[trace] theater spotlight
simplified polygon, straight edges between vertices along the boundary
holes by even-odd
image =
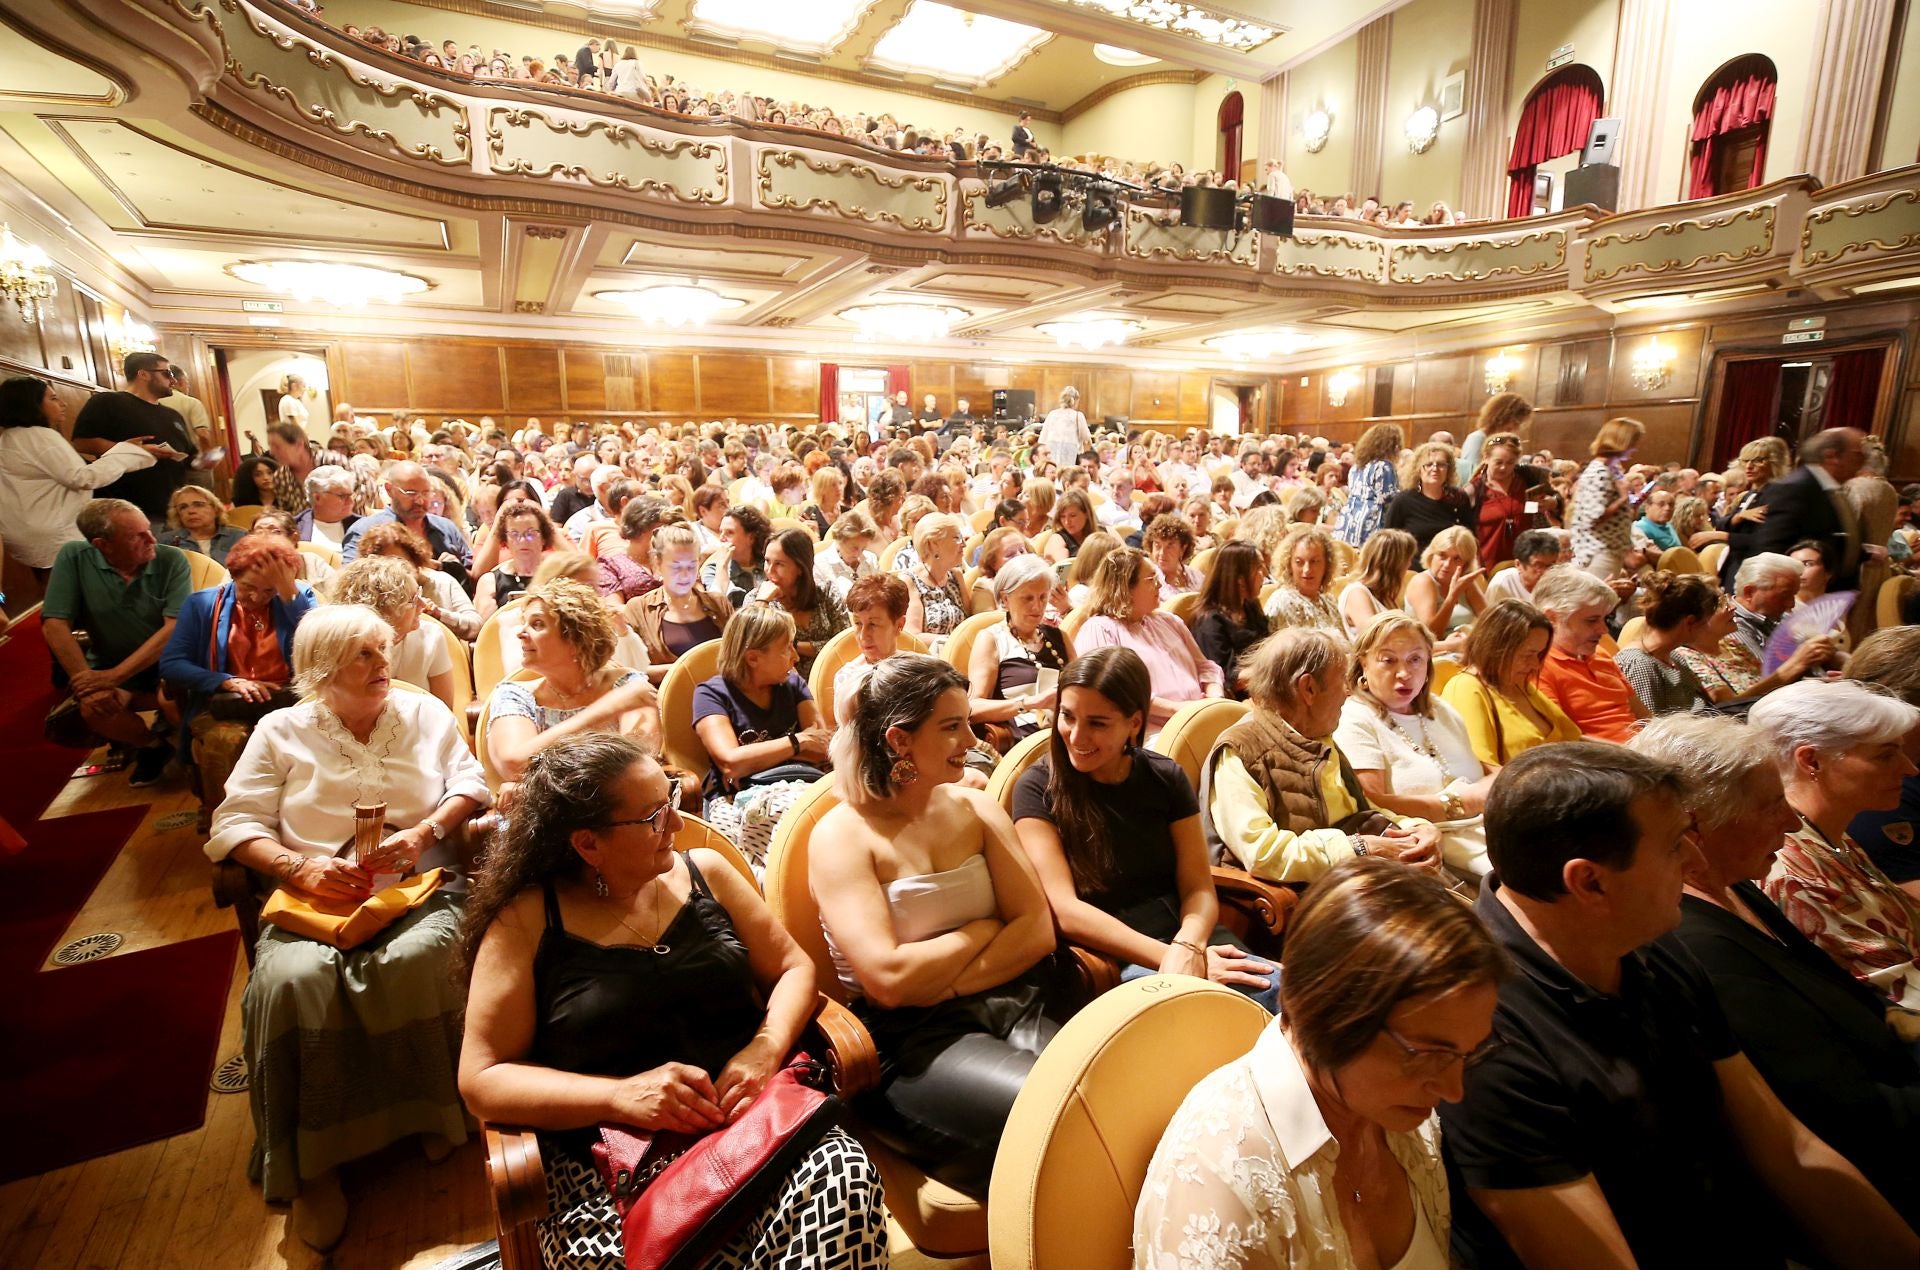
[[[1058,171],[1046,171],[1036,176],[1033,181],[1032,192],[1031,219],[1036,226],[1050,223],[1057,218],[1062,209],[1063,195],[1063,181]]]
[[[1105,231],[1117,221],[1119,215],[1114,192],[1111,188],[1092,184],[1085,191],[1082,217],[1083,229],[1090,234],[1097,234]]]
[[[1024,182],[1020,176],[1015,175],[1003,179],[988,181],[985,205],[990,208],[1003,207],[1018,198],[1024,192]]]

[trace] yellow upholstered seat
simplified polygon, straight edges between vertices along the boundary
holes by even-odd
[[[833,683],[834,677],[841,669],[861,655],[852,629],[837,632],[819,651],[808,678],[808,686],[823,720],[832,719],[836,724],[840,721],[836,711]],[[921,636],[902,631],[896,638],[897,652],[926,653],[927,646]]]
[[[690,649],[672,664],[659,687],[658,704],[661,716],[664,756],[669,766],[682,769],[703,780],[711,765],[711,759],[693,728],[691,699],[696,686],[717,674],[721,639],[707,641]]]
[[[908,545],[908,538],[902,537],[894,540],[883,547],[877,558],[876,564],[879,572],[891,572],[896,558],[901,550]]]
[[[330,543],[322,541],[305,541],[297,544],[297,549],[303,554],[310,555],[321,560],[332,568],[338,569],[342,563],[342,556],[339,548]]]
[[[1713,542],[1702,548],[1698,554],[1702,565],[1705,570],[1717,576],[1728,551],[1728,544],[1724,542]]]
[[[1077,647],[1078,636],[1081,629],[1092,614],[1090,608],[1083,606],[1072,610],[1060,621],[1059,628],[1068,641]]]
[[[1875,623],[1876,629],[1902,625],[1901,605],[1914,588],[1916,582],[1911,577],[1902,575],[1890,577],[1881,584],[1875,598]]]
[[[1666,549],[1659,557],[1658,567],[1669,572],[1703,574],[1710,573],[1701,557],[1686,546],[1682,545]]]
[[[201,590],[220,585],[229,580],[229,573],[220,563],[197,551],[185,550],[189,570],[190,584],[193,590]]]
[[[267,510],[262,504],[247,504],[231,507],[225,512],[223,518],[226,524],[243,531],[250,531],[258,517]]]
[[[1179,618],[1183,623],[1191,625],[1197,613],[1201,596],[1201,592],[1183,592],[1164,602],[1160,607]]]
[[[1206,1075],[1249,1052],[1271,1018],[1261,1006],[1233,990],[1194,977],[1153,976],[1111,989],[1076,1014],[1042,1052],[1020,1091],[996,1157],[988,1201],[990,1248],[993,1270],[1121,1270],[1130,1265],[1134,1211],[1154,1152],[1175,1112],[1192,1088]]]
[[[1221,698],[1215,698],[1188,703],[1177,710],[1153,740],[1151,748],[1171,758],[1180,765],[1197,791],[1200,783],[1201,765],[1221,734],[1248,714],[1250,708],[1245,703]]]
[[[944,659],[964,676],[968,673],[968,666],[973,644],[982,631],[1005,620],[1005,614],[997,610],[971,615],[963,620],[946,639],[942,652]]]
[[[475,696],[484,702],[494,687],[507,676],[504,648],[507,626],[518,623],[517,613],[524,605],[524,597],[517,597],[498,608],[482,624],[476,635],[471,658],[472,683]],[[513,618],[503,618],[509,611],[517,615]]]
[[[1013,745],[997,763],[989,779],[986,792],[1011,814],[1013,790],[1020,777],[1046,754],[1053,733],[1051,728],[1043,728]]]

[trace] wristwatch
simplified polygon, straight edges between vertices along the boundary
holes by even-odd
[[[1456,820],[1465,819],[1467,815],[1463,802],[1457,794],[1449,790],[1443,790],[1440,796],[1449,819]]]
[[[801,746],[796,732],[789,732],[787,738],[790,742],[792,749],[793,756],[798,757],[801,752]]]

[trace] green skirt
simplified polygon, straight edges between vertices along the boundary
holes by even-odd
[[[256,1137],[248,1172],[270,1201],[289,1201],[304,1181],[412,1135],[437,1134],[462,1143],[468,1132],[456,1080],[465,993],[449,976],[461,913],[461,897],[441,891],[369,943],[345,952],[267,925],[260,936],[255,965],[242,1000],[243,1042],[251,1077],[250,1097]]]

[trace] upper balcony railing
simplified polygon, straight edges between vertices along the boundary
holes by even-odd
[[[1920,261],[1920,166],[1823,189],[1803,175],[1727,196],[1612,215],[1586,205],[1551,216],[1446,227],[1397,228],[1303,216],[1291,238],[1184,227],[1166,206],[1124,202],[1113,228],[1088,232],[1072,195],[1050,223],[1036,224],[1026,197],[990,208],[986,176],[976,165],[886,151],[804,127],[678,116],[596,91],[443,72],[356,40],[277,0],[0,0],[26,29],[63,21],[91,36],[83,43],[64,31],[62,44],[125,79],[132,45],[167,65],[201,117],[246,141],[357,180],[424,197],[552,217],[612,220],[698,233],[733,233],[851,243],[894,261],[1001,258],[1110,277],[1179,278],[1274,296],[1309,293],[1463,304],[1563,290],[1604,304],[1634,295],[1734,293],[1799,285],[1835,299],[1864,284],[1914,274]]]

